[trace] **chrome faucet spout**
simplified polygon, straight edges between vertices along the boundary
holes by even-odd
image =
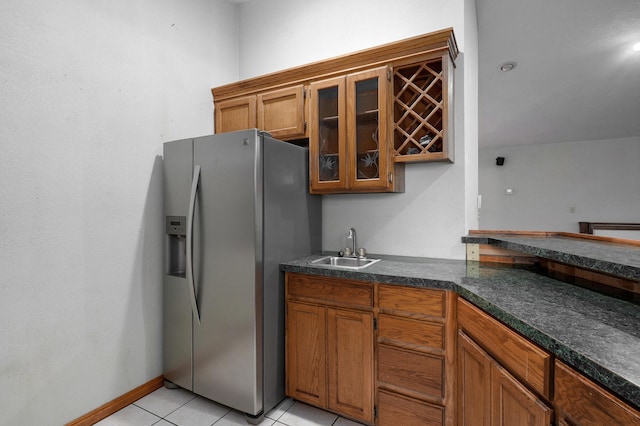
[[[348,238],[352,239],[352,254],[353,256],[357,256],[357,248],[356,235],[356,231],[353,227],[349,229],[349,231]]]

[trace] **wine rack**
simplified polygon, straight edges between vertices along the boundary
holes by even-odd
[[[393,78],[394,158],[394,162],[439,161],[447,160],[453,162],[452,138],[448,137],[449,129],[449,72],[445,55],[428,61],[394,68]]]

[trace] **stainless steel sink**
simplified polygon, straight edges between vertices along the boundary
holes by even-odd
[[[367,267],[381,260],[379,259],[362,258],[350,257],[327,256],[322,258],[312,261],[313,264],[317,264],[330,266],[338,268],[348,269],[353,270],[359,270]]]

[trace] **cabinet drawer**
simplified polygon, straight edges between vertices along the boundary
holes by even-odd
[[[420,350],[425,350],[431,352],[435,351],[439,353],[444,350],[444,324],[433,323],[395,317],[381,314],[379,317],[378,330],[378,342]]]
[[[386,311],[395,315],[444,318],[445,314],[445,291],[429,289],[413,288],[389,285],[380,285],[378,291],[380,311]]]
[[[556,360],[555,365],[555,405],[561,416],[571,424],[575,423],[583,426],[608,425],[640,425],[640,413],[613,395],[565,364]]]
[[[427,403],[414,399],[381,390],[378,391],[378,426],[441,426],[444,424],[445,411],[443,407]]]
[[[468,302],[460,298],[458,302],[458,324],[473,340],[517,378],[544,397],[550,398],[550,384],[551,355]]]
[[[379,384],[393,386],[421,394],[442,398],[444,397],[444,358],[437,356],[427,355],[405,350],[393,348],[381,345],[378,350],[378,378]]]
[[[372,308],[373,304],[373,284],[354,280],[348,280],[310,275],[295,274],[287,273],[287,297],[291,299],[314,301],[332,305],[359,308],[363,309]]]

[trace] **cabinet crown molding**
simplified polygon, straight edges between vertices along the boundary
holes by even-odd
[[[367,67],[368,68],[377,64],[381,65],[395,60],[433,53],[435,55],[441,55],[443,51],[448,51],[453,64],[459,52],[452,27],[437,31],[393,42],[324,60],[311,63],[217,87],[211,89],[212,95],[216,101],[269,89],[326,78]]]

